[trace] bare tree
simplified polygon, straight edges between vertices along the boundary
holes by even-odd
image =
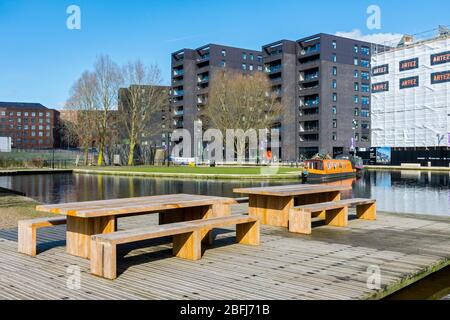
[[[89,146],[94,139],[98,122],[98,113],[96,110],[97,102],[96,98],[97,82],[95,74],[87,71],[85,71],[80,78],[76,81],[71,90],[71,95],[66,104],[65,108],[73,113],[65,121],[65,125],[70,135],[75,135],[84,153],[84,164],[88,165]]]
[[[96,101],[98,101],[96,108],[98,112],[97,132],[98,148],[98,164],[99,166],[103,165],[105,148],[106,146],[108,131],[111,129],[112,115],[113,110],[117,107],[118,94],[122,81],[120,70],[116,63],[112,61],[109,56],[100,56],[97,60],[94,67],[94,72],[96,80]]]
[[[271,87],[270,82],[266,75],[262,73],[256,73],[248,75],[239,72],[227,71],[218,71],[213,74],[214,80],[210,89],[207,105],[203,112],[205,122],[208,127],[218,129],[225,135],[226,129],[240,129],[244,132],[251,130],[271,129],[281,116],[282,106],[276,94]],[[243,154],[246,150],[237,150],[247,147],[235,140],[235,149],[238,154]]]
[[[161,131],[161,119],[162,111],[168,103],[169,96],[166,88],[160,85],[162,81],[161,72],[158,66],[154,65],[147,67],[139,60],[127,63],[123,68],[123,74],[125,82],[129,88],[121,90],[119,106],[121,122],[125,130],[126,135],[129,141],[128,165],[134,165],[134,155],[136,146],[142,142],[142,138],[153,136]]]

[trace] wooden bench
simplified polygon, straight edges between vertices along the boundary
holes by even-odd
[[[117,245],[164,237],[173,236],[173,254],[178,257],[190,260],[197,260],[201,259],[201,255],[202,231],[232,225],[236,225],[236,239],[239,244],[259,245],[260,238],[259,221],[255,218],[245,215],[230,216],[210,219],[206,220],[197,220],[181,222],[111,233],[92,236],[91,245],[91,273],[95,275],[109,279],[114,279],[117,277],[116,262],[116,251]]]
[[[36,237],[37,229],[56,226],[66,224],[66,219],[65,215],[60,217],[42,218],[27,220],[23,220],[18,222],[18,252],[32,256],[36,256]]]
[[[376,220],[376,200],[356,198],[357,199],[351,199],[300,206],[290,209],[289,216],[289,231],[294,233],[311,234],[311,229],[312,217],[319,217],[324,219],[327,225],[339,227],[346,227],[348,223],[348,206],[356,206],[358,219],[371,220]]]

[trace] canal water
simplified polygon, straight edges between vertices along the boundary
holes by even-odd
[[[243,196],[233,193],[232,188],[288,184],[300,183],[293,181],[276,181],[268,182],[246,181],[210,180],[177,180],[173,179],[99,175],[71,174],[57,174],[50,175],[0,176],[0,186],[18,191],[24,192],[28,196],[46,204],[120,198],[179,193],[212,195],[234,197]],[[343,198],[358,197],[368,197],[377,199],[378,210],[383,211],[402,213],[442,215],[450,215],[450,173],[407,171],[366,171],[360,179],[349,179],[331,183],[334,184],[352,186],[352,190],[344,193]]]

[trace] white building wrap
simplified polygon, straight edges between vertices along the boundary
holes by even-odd
[[[422,42],[372,55],[372,147],[445,147],[450,146],[450,37],[442,37]]]

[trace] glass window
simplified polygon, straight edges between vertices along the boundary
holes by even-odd
[[[338,107],[334,106],[332,108],[332,114],[337,114],[337,108]]]
[[[371,111],[367,110],[362,109],[361,112],[361,117],[370,117],[370,112]]]
[[[337,141],[337,134],[338,133],[334,132],[332,134],[332,139],[333,141]]]
[[[224,48],[221,53],[222,57],[226,57],[226,51]]]
[[[370,78],[370,73],[368,72],[362,71],[361,74],[361,78],[364,80],[369,80]]]
[[[335,89],[337,88],[337,80],[333,79],[332,82],[332,88]]]
[[[358,78],[359,77],[359,73],[358,70],[355,70],[354,73],[354,78]]]
[[[27,112],[25,112],[24,115],[26,117],[28,117],[29,113]]]
[[[356,66],[360,65],[359,64],[358,58],[354,58],[354,65]]]
[[[359,110],[360,109],[356,108],[354,110],[354,115],[357,116],[359,115]]]
[[[337,128],[337,119],[333,119],[332,123],[333,127],[333,128]]]
[[[358,45],[354,45],[354,52],[357,53],[358,53],[359,49]]]
[[[332,48],[335,49],[337,48],[337,44],[336,40],[333,40],[332,43]]]
[[[337,55],[335,54],[332,55],[332,60],[333,62],[337,62]]]
[[[36,115],[35,111],[34,113],[33,111],[31,114],[32,117],[35,117]]]
[[[242,54],[242,59],[245,60],[247,59],[247,54],[248,53],[244,52]]]
[[[17,116],[20,117],[21,116],[21,112],[17,112]]]
[[[357,133],[355,133],[355,141],[359,141],[359,134]]]
[[[226,67],[226,62],[227,61],[223,60],[221,62],[221,67]]]
[[[263,67],[260,65],[259,64],[257,68],[258,70],[259,71],[263,71]]]
[[[46,114],[47,117],[50,117],[50,113],[48,111]]]
[[[359,98],[356,94],[354,97],[354,102],[355,104],[359,103]]]
[[[251,52],[249,55],[251,61],[254,61],[254,56]]]
[[[260,63],[262,63],[263,59],[262,55],[258,55],[257,57],[257,61]]]
[[[361,62],[361,66],[367,68],[371,67],[370,66],[370,61],[368,60],[362,59]]]
[[[334,103],[335,102],[337,101],[337,93],[333,93],[332,98]]]
[[[366,106],[370,104],[370,98],[368,97],[362,97],[361,99],[362,105]]]
[[[364,55],[370,55],[370,49],[371,48],[362,46],[361,49],[361,53]]]
[[[354,83],[354,91],[359,91],[359,83]]]
[[[243,70],[247,70],[247,65],[246,64],[242,64],[242,68]]]
[[[40,111],[39,116],[42,117],[43,115],[42,111],[41,113]]]
[[[358,127],[358,121],[355,119],[353,119],[352,122],[352,128],[354,129],[358,129],[359,125]]]
[[[1,114],[1,116],[6,116],[6,112],[4,111],[2,111]]]
[[[335,76],[337,75],[337,67],[334,66],[332,69],[332,75]]]
[[[361,124],[361,128],[364,129],[370,129],[370,124],[368,122],[364,122],[362,123]]]
[[[369,93],[370,91],[370,86],[367,84],[361,84],[361,91],[365,93]]]
[[[249,70],[252,71],[254,70],[254,66],[253,65],[249,65]]]

